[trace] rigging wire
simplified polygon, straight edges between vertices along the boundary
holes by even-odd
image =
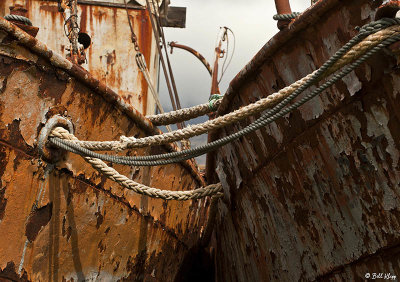
[[[156,111],[157,109],[161,112],[159,113],[164,113],[164,110],[159,99],[158,91],[156,91],[151,80],[149,71],[148,70],[145,60],[144,55],[140,52],[140,48],[138,42],[137,37],[134,31],[131,21],[127,6],[127,4],[126,0],[124,0],[126,13],[128,22],[129,24],[131,35],[131,40],[134,45],[134,48],[136,52],[135,59],[136,59],[136,63],[139,69],[142,73],[145,79],[156,104]],[[166,125],[166,129],[171,133],[172,129],[169,125]]]
[[[166,81],[167,87],[171,102],[173,110],[176,111],[177,109],[174,96],[172,92],[172,90],[168,74],[165,63],[164,58],[162,54],[161,48],[159,43],[160,37],[158,33],[157,28],[154,22],[150,5],[149,0],[146,0],[146,8],[147,8],[154,36],[157,42],[156,43],[157,50],[160,57],[160,59],[164,75]],[[179,129],[180,125],[181,126],[179,122],[177,125]]]
[[[236,46],[236,38],[234,33],[230,28],[225,26],[224,28],[232,34],[233,38],[233,45],[232,54],[231,54],[227,64],[225,68],[224,67],[229,55],[229,37],[227,34],[227,49],[225,57],[221,70],[221,75],[218,81],[218,83],[220,83],[226,71],[229,67],[230,65],[235,52]]]
[[[178,110],[182,108],[181,105],[177,89],[175,80],[172,69],[171,63],[169,58],[167,46],[163,29],[158,12],[158,9],[154,3],[154,1],[151,1],[154,12],[154,16],[157,26],[158,33],[160,38],[161,38],[161,43],[163,46],[164,51],[167,62],[168,68],[169,76],[172,86],[174,96],[176,105]],[[186,123],[182,122],[181,123],[177,123],[181,126],[177,128],[184,128]],[[151,12],[150,15],[151,17]]]

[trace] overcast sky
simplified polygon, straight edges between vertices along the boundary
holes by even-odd
[[[226,26],[232,29],[236,37],[236,49],[230,66],[226,72],[220,84],[221,94],[225,92],[231,80],[252,58],[272,36],[278,32],[275,21],[271,18],[276,12],[273,0],[254,0],[250,1],[240,0],[171,0],[171,6],[187,7],[186,24],[186,29],[164,28],[167,42],[174,41],[191,47],[200,52],[213,66],[215,44],[220,27]],[[183,50],[175,49],[170,57],[182,107],[188,107],[207,102],[210,93],[211,79],[204,66],[193,55]],[[160,97],[162,105],[166,111],[172,110],[164,78],[161,74],[160,81]],[[301,12],[310,6],[310,0],[290,0],[291,6],[293,11]],[[197,146],[206,141],[204,137],[192,140],[193,145]],[[206,119],[195,119],[192,123],[198,123]],[[233,40],[230,36],[230,48]]]

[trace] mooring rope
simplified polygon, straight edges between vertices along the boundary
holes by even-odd
[[[317,95],[356,68],[368,58],[382,48],[399,40],[400,40],[400,35],[395,38],[391,38],[388,40],[372,49],[341,72],[306,96],[289,107],[280,112],[277,112],[283,108],[287,101],[283,101],[276,107],[247,127],[233,134],[199,147],[188,150],[157,155],[132,157],[98,154],[80,146],[62,139],[52,137],[51,142],[60,148],[82,155],[98,157],[104,160],[116,163],[128,165],[145,166],[165,165],[168,164],[183,161],[207,153],[233,141],[266,125],[287,114]],[[59,135],[61,131],[68,136],[69,132],[61,128],[58,128],[52,132]],[[293,99],[295,96],[286,98]]]
[[[179,191],[163,190],[156,188],[149,187],[145,185],[136,182],[121,174],[113,168],[109,166],[101,160],[96,158],[87,157],[83,157],[92,167],[111,180],[130,190],[131,190],[139,194],[145,195],[153,198],[157,198],[165,200],[176,200],[181,201],[190,200],[194,200],[206,197],[207,196],[215,196],[219,197],[222,196],[222,186],[220,183],[216,184],[212,184],[205,187],[198,188],[193,190],[185,191]],[[66,137],[70,140],[78,140],[73,134],[70,134]]]
[[[76,137],[63,128],[58,127],[53,130],[50,142],[62,148],[81,155],[89,163],[97,170],[126,188],[147,196],[169,200],[181,200],[198,199],[206,196],[221,195],[222,187],[220,183],[207,186],[190,191],[171,191],[152,188],[135,182],[110,167],[96,156],[101,156],[104,160],[117,163],[133,165],[160,165],[175,162],[208,152],[239,138],[285,115],[319,94],[356,68],[371,56],[383,48],[395,42],[400,40],[400,27],[391,25],[399,25],[400,19],[386,19],[367,25],[360,29],[360,33],[346,44],[319,69],[280,91],[267,97],[271,96],[280,101],[274,107],[250,125],[235,133],[210,143],[206,145],[184,151],[150,156],[129,157],[104,155],[93,152],[79,145],[83,141],[79,141]],[[342,70],[306,96],[281,111],[281,109],[306,89],[323,78],[342,68]],[[251,105],[254,112],[253,106],[260,102],[265,103],[265,98]],[[282,100],[275,97],[279,95],[284,96]],[[126,137],[127,141],[131,142],[131,138]],[[260,111],[260,106],[256,109]],[[228,114],[220,118],[225,118]]]
[[[176,111],[172,111],[167,113],[155,115],[150,115],[146,116],[153,124],[157,126],[162,125],[166,125],[188,120],[202,116],[217,110],[222,100],[223,95],[212,95],[209,102],[188,108],[184,108]]]
[[[286,92],[284,98],[291,95],[288,94],[295,93],[296,96],[310,85],[315,83],[318,76],[320,81],[322,72],[326,75],[335,71],[361,54],[365,53],[371,46],[375,47],[380,42],[386,38],[393,36],[399,32],[399,27],[391,27],[376,33],[366,38],[359,44],[355,45],[362,37],[358,35],[354,38],[333,56],[327,63],[322,66],[319,70],[275,94],[269,96],[261,100],[256,103],[242,108],[240,115],[235,115],[238,111],[229,114],[218,118],[220,120],[230,116],[237,120],[238,117],[249,116],[255,112],[248,113],[250,107],[259,107],[255,110],[265,110],[265,105],[259,106],[259,104],[264,102],[271,103],[271,100],[276,103],[272,98],[278,97],[282,100],[278,95]],[[92,141],[77,141],[75,145],[79,145],[92,150],[115,149],[121,149],[121,142],[115,141],[102,142]],[[400,23],[398,19],[387,19],[378,23],[372,23],[361,29],[360,33],[367,35],[387,26]],[[131,143],[139,143],[150,139],[154,140],[147,145],[164,144],[153,141],[161,138],[162,139],[171,134],[167,133],[162,135],[152,136],[134,140],[131,138],[123,137],[121,138],[125,143],[126,148],[136,147]],[[208,144],[206,149],[204,146],[178,152],[180,156],[203,152],[212,145]],[[144,157],[129,157],[129,160],[146,160],[155,159],[154,156],[148,156]],[[196,126],[202,128],[204,133],[215,128],[204,127],[204,123]],[[119,156],[108,156],[106,160],[110,161],[110,157],[114,157],[113,161],[117,161],[125,157]],[[170,158],[172,153],[155,156],[158,158]],[[217,124],[217,128],[230,124],[231,119],[228,123],[221,124]],[[355,46],[349,52],[345,53],[351,46]],[[62,142],[71,147],[73,143]],[[301,91],[292,90],[300,87]],[[79,151],[78,146],[73,147]],[[291,87],[291,91],[286,91]],[[272,117],[269,111],[269,117]],[[380,46],[378,49],[384,48]],[[185,129],[181,131],[189,131]],[[312,83],[307,83],[308,80]],[[289,103],[286,100],[285,104]],[[243,111],[248,112],[243,114]],[[275,113],[278,111],[271,111]],[[179,138],[173,140],[179,140]],[[294,98],[293,96],[290,100]],[[55,140],[56,138],[51,139]]]
[[[136,139],[135,137],[129,137],[121,136],[120,141],[77,141],[73,143],[85,148],[96,151],[105,150],[112,150],[119,151],[127,149],[144,147],[157,145],[161,145],[200,135],[226,126],[261,112],[276,105],[291,94],[298,88],[306,83],[318,71],[316,71],[275,93],[254,103],[243,107],[235,111],[200,124],[193,125],[186,128],[170,132],[163,134]],[[319,76],[320,80],[351,62],[371,48],[377,45],[384,40],[397,34],[400,32],[400,26],[393,26],[370,35],[358,44],[353,47],[349,52],[345,54],[330,68],[325,70],[323,74]]]

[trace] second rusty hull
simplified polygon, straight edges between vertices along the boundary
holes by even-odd
[[[225,197],[220,201],[215,233],[216,261],[217,276],[220,281],[290,281],[331,280],[344,281],[363,280],[367,273],[389,273],[400,276],[400,159],[400,75],[395,56],[388,50],[383,50],[322,94],[274,123],[220,149],[217,154],[216,169],[218,177],[223,184]],[[305,76],[319,67],[342,46],[357,33],[356,28],[374,20],[378,2],[365,0],[345,1],[326,0],[319,2],[271,40],[234,80],[219,110],[220,115],[267,96]],[[249,124],[254,118],[220,131],[220,137],[233,133]]]
[[[62,69],[54,67],[47,59],[31,49],[35,40],[24,35],[31,44],[24,45],[8,32],[0,29],[0,279],[38,281],[141,281],[170,281],[174,279],[185,256],[198,241],[204,227],[208,204],[207,200],[183,202],[167,202],[138,195],[121,187],[95,171],[79,157],[71,154],[56,166],[49,176],[43,179],[44,164],[39,162],[39,157],[36,149],[38,133],[48,118],[56,114],[64,115],[73,122],[77,137],[88,140],[116,140],[122,135],[143,137],[156,131],[143,116],[132,110],[128,116],[129,107],[122,104],[117,95],[97,82],[96,87],[91,87],[95,81],[88,73],[78,78]],[[149,168],[114,166],[117,170],[138,182],[150,186],[172,190],[182,189],[189,190],[204,184],[190,163]],[[169,152],[171,147],[156,147],[152,153]],[[147,148],[128,153],[140,155],[151,153]],[[37,209],[31,212],[35,199],[39,199]],[[16,29],[10,28],[11,32],[21,32]],[[0,19],[4,26],[8,26],[4,20]],[[48,50],[43,54],[53,54]],[[43,186],[43,193],[39,196]]]

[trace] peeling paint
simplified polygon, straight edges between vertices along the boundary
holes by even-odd
[[[396,57],[389,52],[380,52],[345,78],[306,104],[272,124],[219,149],[217,153],[216,172],[224,187],[224,200],[219,202],[215,234],[217,281],[346,281],[363,280],[366,272],[399,273],[400,211],[400,167],[399,162],[400,142],[399,90],[400,72],[396,65]],[[376,12],[376,5],[366,0],[347,1],[325,0],[317,3],[268,42],[254,58],[231,83],[219,109],[219,114],[224,114],[270,94],[303,77],[321,65],[356,33],[355,28],[364,25]],[[252,120],[248,120],[220,130],[218,136],[227,136],[248,125]]]
[[[108,280],[111,276],[115,279],[127,279],[138,276],[147,279],[172,281],[189,249],[197,243],[206,220],[208,209],[205,200],[182,202],[171,201],[165,202],[158,199],[147,199],[143,202],[143,197],[125,189],[100,175],[78,156],[69,153],[57,166],[47,179],[46,190],[36,212],[31,213],[31,207],[36,198],[43,175],[43,168],[38,162],[35,140],[44,122],[54,114],[64,115],[73,122],[77,137],[87,140],[117,140],[121,135],[141,137],[146,136],[146,131],[121,109],[110,103],[94,89],[52,66],[42,57],[35,63],[19,59],[19,48],[15,48],[15,56],[4,54],[0,56],[0,81],[4,82],[0,97],[0,213],[0,264],[0,279],[7,277],[3,274],[9,263],[18,266],[25,249],[23,269],[24,277],[32,281],[59,281],[63,279],[83,280],[88,279]],[[202,184],[194,172],[182,163],[149,168],[149,186],[172,190],[176,189],[189,190]],[[139,182],[145,178],[145,169],[141,166],[131,173],[131,167],[114,165],[117,170]],[[151,152],[149,148],[126,152],[130,155],[147,155]],[[162,146],[157,148],[160,153],[167,152],[169,147]]]

